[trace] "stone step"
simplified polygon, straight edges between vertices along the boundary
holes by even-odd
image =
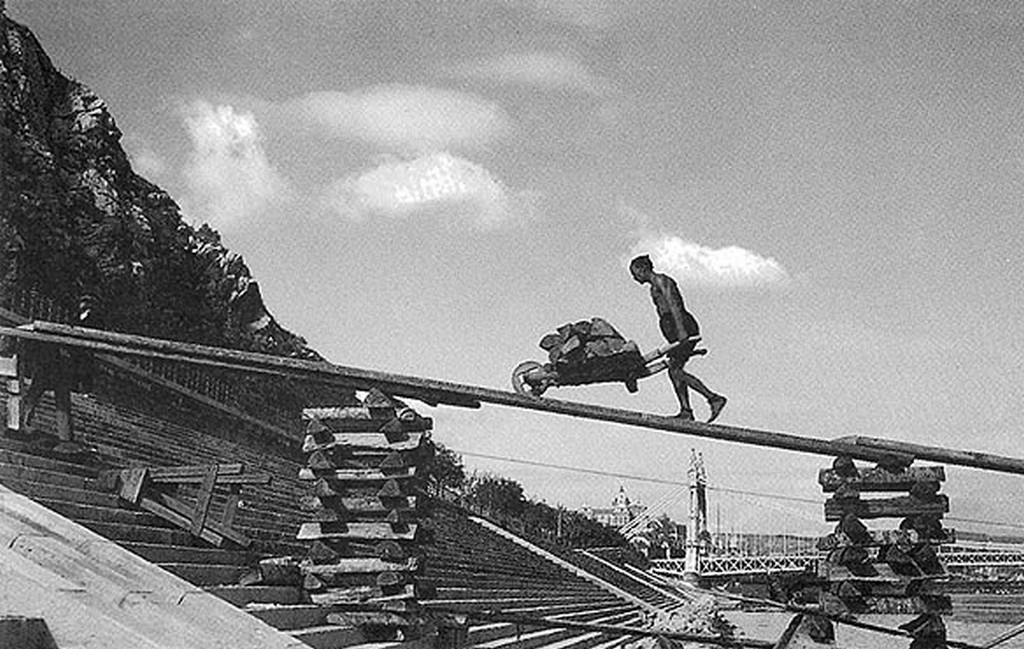
[[[129,509],[127,503],[114,507],[40,497],[33,499],[40,504],[66,517],[79,522],[88,520],[137,526],[146,526],[161,527],[167,525],[165,521],[154,514],[133,509]]]
[[[367,640],[358,628],[334,625],[322,625],[287,631],[291,636],[315,649],[355,649],[354,645],[359,645]],[[403,646],[398,643],[380,643],[381,648],[393,646]]]
[[[460,569],[446,563],[438,566],[436,559],[432,564],[428,559],[422,575],[438,582],[445,581],[473,582],[486,581],[499,581],[503,583],[518,584],[577,584],[589,587],[596,587],[590,582],[565,572],[560,573],[512,575],[493,572],[482,567],[473,569]]]
[[[146,526],[136,526],[88,520],[80,521],[82,525],[120,544],[129,542],[175,546],[183,546],[196,545],[200,547],[211,547],[204,541],[197,539],[183,529],[175,527],[169,527]],[[281,541],[280,536],[256,530],[242,529],[240,531],[254,541],[250,551],[279,556],[306,552],[306,547],[297,543],[286,543]],[[223,549],[238,549],[230,541],[226,541]]]
[[[474,586],[446,587],[436,587],[436,597],[440,599],[499,599],[507,597],[541,597],[556,596],[577,597],[582,600],[602,599],[610,595],[606,592],[599,590],[572,588],[560,588],[553,586],[549,587],[527,588],[473,587]]]
[[[188,532],[182,529],[174,527],[140,526],[96,521],[82,520],[80,524],[107,538],[119,543],[124,542],[134,542],[175,546],[185,546],[194,543],[194,537]]]
[[[123,542],[121,546],[150,561],[156,563],[209,564],[252,566],[256,564],[261,557],[259,553],[242,550],[230,550],[202,547],[165,545],[134,542]]]
[[[21,466],[89,478],[96,479],[99,472],[97,468],[67,461],[61,458],[51,457],[34,453],[29,449],[19,450],[0,444],[0,463],[4,464]]]
[[[75,489],[95,491],[101,491],[98,480],[88,477],[60,472],[59,467],[39,468],[16,464],[10,464],[0,460],[0,482],[11,480],[33,483],[41,483]]]
[[[198,586],[238,585],[240,579],[251,569],[245,566],[230,565],[181,563],[160,563],[160,567]]]
[[[536,649],[547,646],[580,634],[580,632],[567,629],[547,628],[519,633],[515,633],[515,625],[513,625],[513,632],[509,635],[492,640],[470,645],[482,649]]]
[[[207,587],[203,589],[239,607],[244,607],[251,604],[280,604],[285,605],[308,604],[308,597],[300,587],[294,586],[254,586],[217,585]]]
[[[293,630],[311,627],[326,626],[329,608],[311,604],[276,605],[256,604],[251,604],[244,607],[247,612],[279,630]]]
[[[616,610],[610,613],[605,610],[593,610],[569,616],[560,616],[544,615],[549,619],[570,620],[576,622],[583,622],[618,625],[624,625],[643,618],[634,607],[632,610]],[[477,644],[520,633],[526,630],[534,630],[538,628],[523,624],[500,622],[471,627],[467,635],[468,641],[472,644]]]
[[[554,643],[545,645],[543,649],[589,649],[609,640],[610,636],[601,632],[579,632]]]
[[[119,507],[119,500],[115,495],[98,491],[50,484],[5,477],[0,477],[0,482],[12,490],[34,499],[42,499],[114,508]]]
[[[573,604],[581,602],[580,598],[575,596],[563,597],[514,597],[487,599],[437,599],[421,600],[420,604],[425,608],[449,608],[466,611],[495,609],[508,610],[517,607],[529,607],[550,606],[554,607],[564,604]],[[598,606],[621,602],[616,598],[610,595],[603,598],[596,598],[585,601],[591,606]]]
[[[621,600],[617,600],[613,603],[596,606],[588,602],[578,602],[574,604],[553,607],[549,606],[532,606],[504,609],[504,612],[527,616],[556,618],[577,621],[586,621],[604,615],[608,615],[626,612],[637,612],[641,610],[635,605]]]
[[[602,641],[595,645],[591,645],[591,649],[617,649],[629,642],[633,641],[633,638],[629,636],[624,636],[612,637],[608,640],[607,635]]]

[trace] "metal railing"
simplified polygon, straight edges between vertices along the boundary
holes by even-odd
[[[726,555],[706,555],[699,558],[699,573],[703,576],[735,576],[782,572],[796,572],[815,569],[822,553],[802,551],[788,553],[753,555],[736,554]],[[938,548],[940,560],[947,568],[960,568],[983,567],[1004,568],[1024,567],[1024,545],[955,544]],[[685,559],[651,559],[652,571],[656,574],[671,576],[682,576],[685,572]]]

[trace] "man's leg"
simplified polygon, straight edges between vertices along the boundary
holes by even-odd
[[[713,397],[717,395],[712,391],[697,377],[687,372],[683,371],[683,379],[688,387],[701,394],[704,398],[709,400]]]
[[[708,422],[714,421],[719,415],[727,401],[726,397],[716,393],[709,389],[700,379],[693,375],[684,371],[683,376],[686,385],[705,397],[708,402],[711,411]]]
[[[677,416],[684,419],[693,420],[693,415],[690,404],[686,377],[689,376],[685,371],[682,365],[678,365],[674,363],[670,363],[668,371],[670,379],[676,393],[680,406],[680,412]]]

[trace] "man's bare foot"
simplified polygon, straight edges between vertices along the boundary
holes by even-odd
[[[694,419],[693,411],[689,409],[681,409],[680,412],[672,416],[672,418],[684,420],[689,421],[693,421]]]
[[[727,402],[726,396],[721,395],[717,395],[708,400],[710,411],[710,415],[707,421],[710,423],[714,421],[719,415]]]

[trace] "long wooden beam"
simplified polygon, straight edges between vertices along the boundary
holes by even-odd
[[[254,372],[359,390],[378,388],[394,396],[416,399],[432,405],[442,404],[476,408],[485,403],[552,413],[737,443],[831,457],[846,456],[865,461],[914,458],[1004,473],[1024,475],[1024,460],[996,455],[863,437],[850,437],[831,440],[749,428],[680,420],[655,414],[518,394],[509,391],[319,362],[247,352],[36,321],[24,327],[0,327],[0,335],[49,344],[67,345],[100,353],[139,356],[229,369],[244,372]]]
[[[296,437],[288,431],[224,403],[140,368],[112,355],[96,354],[96,358],[103,363],[120,371],[132,374],[144,380],[180,394],[230,416],[270,432],[286,444],[293,444]],[[18,326],[32,323],[29,319],[5,308],[0,307],[0,323]]]

